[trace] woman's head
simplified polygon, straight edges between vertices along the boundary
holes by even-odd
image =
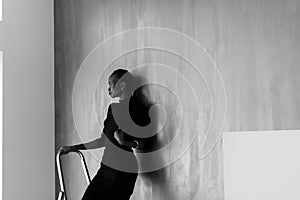
[[[118,69],[114,71],[113,72],[110,76],[108,82],[109,86],[108,90],[109,94],[112,98],[120,97],[118,98],[123,99],[131,96],[132,91],[133,77],[131,73],[128,70],[124,69]]]

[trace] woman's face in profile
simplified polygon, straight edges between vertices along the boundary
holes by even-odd
[[[122,92],[120,88],[120,84],[117,84],[118,80],[118,79],[115,75],[111,75],[109,78],[108,83],[109,87],[108,88],[108,93],[111,98],[113,98],[120,97],[120,96]]]

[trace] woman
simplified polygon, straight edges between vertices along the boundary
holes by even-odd
[[[98,138],[90,142],[71,146],[65,146],[60,149],[61,153],[66,154],[73,151],[80,150],[94,149],[98,148],[105,147],[104,153],[102,159],[100,168],[83,195],[82,200],[103,200],[107,199],[112,200],[129,200],[133,192],[138,173],[138,169],[136,157],[134,155],[132,148],[140,149],[142,145],[141,141],[121,130],[122,126],[116,123],[116,118],[123,119],[125,110],[129,108],[131,116],[141,119],[140,114],[141,110],[134,107],[139,104],[131,97],[132,91],[133,79],[131,73],[124,69],[118,69],[111,74],[108,81],[108,93],[111,98],[119,98],[119,103],[113,103],[109,105],[106,118],[104,122],[104,127],[100,138]],[[144,117],[144,124],[149,122],[149,119]]]

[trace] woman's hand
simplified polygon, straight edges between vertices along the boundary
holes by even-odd
[[[126,140],[124,138],[124,132],[120,129],[119,128],[116,132],[115,130],[114,137],[120,145],[126,145]]]
[[[69,152],[73,152],[79,150],[74,146],[64,146],[60,148],[59,151],[61,154],[68,154]]]
[[[119,129],[114,133],[114,137],[120,145],[126,146],[131,148],[135,148],[139,150],[141,150],[142,149],[144,145],[143,142],[135,140],[133,141],[129,141],[125,140],[124,136],[124,132],[120,129]]]
[[[142,150],[144,146],[144,143],[141,141],[134,140],[134,141],[136,145],[136,147],[133,147],[139,150]]]

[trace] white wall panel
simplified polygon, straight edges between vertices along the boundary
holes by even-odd
[[[254,200],[270,200],[268,199],[277,200],[286,199],[295,200],[300,198],[299,186],[300,182],[300,149],[299,145],[300,139],[300,131],[264,131],[242,132],[223,132],[223,139],[224,171],[224,184],[225,200]]]

